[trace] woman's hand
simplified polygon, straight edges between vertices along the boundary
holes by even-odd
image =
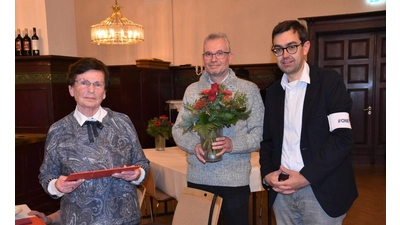
[[[73,191],[80,185],[84,182],[84,179],[80,179],[76,181],[66,181],[64,180],[68,177],[66,176],[61,175],[55,183],[55,187],[56,187],[58,191],[65,193],[70,193]]]
[[[28,215],[35,216],[39,217],[42,221],[43,220],[46,225],[48,225],[52,223],[52,219],[48,217],[43,213],[38,211],[33,210],[29,212],[28,211]]]
[[[120,173],[116,173],[112,174],[112,177],[123,179],[130,182],[138,180],[141,174],[141,170],[138,168],[132,171],[128,170],[127,171],[123,171]],[[124,169],[125,168],[128,166],[124,165]]]

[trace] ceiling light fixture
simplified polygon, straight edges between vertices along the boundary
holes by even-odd
[[[144,41],[144,27],[131,21],[122,15],[120,11],[121,7],[117,4],[117,0],[115,0],[115,5],[111,6],[113,11],[110,17],[109,17],[98,24],[91,26],[91,40],[92,44],[103,45],[127,45],[136,44],[140,43]]]

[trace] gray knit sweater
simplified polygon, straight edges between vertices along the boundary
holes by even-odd
[[[180,148],[188,153],[187,160],[189,164],[187,174],[187,181],[199,184],[218,186],[228,186],[233,187],[249,185],[249,178],[251,167],[250,158],[251,152],[259,149],[263,131],[264,106],[262,100],[258,87],[253,83],[242,79],[237,78],[232,69],[229,69],[228,77],[222,83],[226,88],[234,93],[239,91],[247,94],[248,101],[245,107],[252,110],[250,116],[246,121],[240,120],[234,125],[228,128],[224,128],[224,136],[229,137],[233,143],[233,149],[231,153],[225,153],[222,160],[218,162],[204,164],[198,160],[194,153],[195,147],[200,141],[200,139],[196,132],[191,131],[183,134],[183,129],[177,125],[182,121],[182,115],[189,113],[182,106],[180,110],[172,131],[175,142]],[[203,90],[211,88],[208,72],[200,76],[199,82],[195,82],[188,86],[183,97],[183,104],[188,103],[194,103],[199,97],[199,93]]]

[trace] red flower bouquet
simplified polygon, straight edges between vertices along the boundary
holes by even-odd
[[[229,127],[236,124],[238,120],[246,120],[252,111],[246,109],[246,103],[247,99],[246,94],[238,91],[234,94],[230,91],[225,89],[224,85],[220,85],[213,83],[211,89],[203,90],[199,95],[201,96],[193,103],[186,103],[182,106],[190,113],[183,115],[182,120],[178,125],[183,128],[184,133],[190,130],[197,132],[201,139],[202,139],[203,149],[211,149],[211,143],[217,138],[217,129],[221,129],[224,127]]]
[[[174,124],[167,119],[169,118],[165,115],[163,115],[157,118],[158,117],[156,117],[148,121],[148,126],[146,130],[148,134],[152,136],[153,137],[159,136],[163,137],[167,139],[172,136],[172,127]]]

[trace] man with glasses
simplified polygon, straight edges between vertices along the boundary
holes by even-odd
[[[260,156],[261,173],[263,185],[269,194],[269,206],[273,208],[277,224],[293,225],[297,224],[312,225],[316,224],[337,225],[341,224],[347,212],[358,195],[350,154],[354,141],[349,115],[352,105],[352,100],[339,74],[333,70],[311,66],[306,61],[307,52],[311,49],[306,27],[296,20],[280,22],[272,32],[272,52],[276,57],[278,66],[284,73],[282,79],[269,87],[265,99],[265,109],[263,139],[261,143]]]
[[[180,110],[173,128],[173,137],[178,146],[187,153],[188,168],[187,175],[188,187],[200,189],[214,193],[223,198],[222,210],[222,217],[226,225],[249,225],[249,203],[250,189],[249,185],[250,179],[251,161],[250,163],[251,152],[258,150],[262,139],[262,129],[264,110],[263,103],[257,85],[249,81],[236,77],[234,71],[228,67],[233,58],[229,41],[226,35],[222,33],[211,33],[205,39],[203,45],[203,60],[206,72],[201,75],[198,81],[188,86],[183,97],[183,104],[195,102],[203,90],[210,89],[213,83],[222,84],[234,94],[239,91],[247,95],[247,99],[246,107],[252,110],[250,116],[247,120],[239,120],[236,124],[222,130],[224,137],[217,138],[213,145],[222,147],[223,158],[220,162],[206,163],[203,157],[204,153],[200,143],[200,138],[196,132],[190,131],[184,134],[182,129],[179,125],[183,117],[189,113],[183,106]]]

